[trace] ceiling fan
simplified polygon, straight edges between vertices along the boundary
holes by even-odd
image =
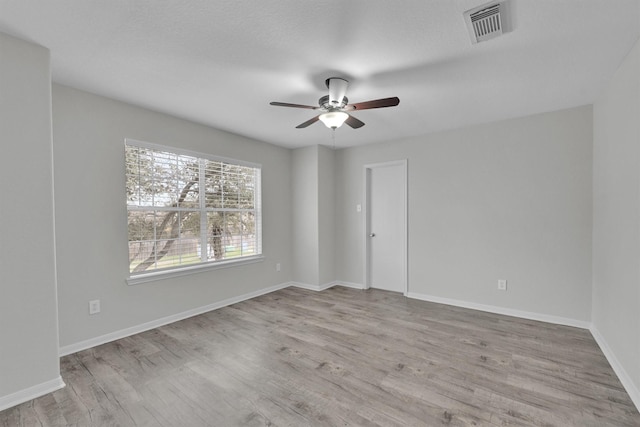
[[[344,123],[355,129],[362,127],[366,124],[346,112],[397,106],[400,101],[398,97],[392,97],[351,104],[348,103],[348,98],[345,96],[348,85],[348,81],[342,78],[332,77],[326,80],[326,84],[329,90],[329,94],[320,98],[318,102],[319,106],[312,106],[279,102],[271,102],[270,105],[277,106],[318,110],[320,114],[305,122],[297,126],[298,129],[305,128],[319,120],[323,122],[328,128],[335,129],[339,127]]]

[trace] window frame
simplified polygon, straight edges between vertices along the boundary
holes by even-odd
[[[254,192],[254,202],[255,226],[256,246],[254,255],[241,256],[228,259],[202,261],[195,263],[166,267],[135,273],[129,270],[126,280],[129,285],[170,278],[184,276],[211,270],[233,267],[262,262],[264,258],[262,251],[262,168],[261,164],[184,149],[180,148],[147,142],[129,138],[125,138],[123,151],[125,171],[125,192],[126,190],[126,152],[127,146],[137,147],[152,150],[156,150],[180,156],[188,156],[198,159],[199,165],[199,173],[203,176],[202,163],[205,160],[224,163],[235,166],[248,167],[256,169]],[[200,214],[201,218],[209,212],[226,212],[228,208],[213,209],[207,208],[205,202],[201,196],[207,192],[202,188],[198,197],[199,203],[198,208],[192,208]],[[136,207],[129,204],[129,200],[125,196],[125,201],[127,216],[127,251],[129,255],[129,210],[145,211],[144,207],[140,206]],[[172,208],[156,206],[147,206],[147,210],[169,211],[173,209],[179,210],[179,208]],[[202,248],[202,234],[199,241]]]

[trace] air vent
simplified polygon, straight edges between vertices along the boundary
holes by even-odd
[[[464,18],[473,44],[489,40],[499,36],[507,31],[507,20],[508,16],[506,12],[507,6],[507,1],[502,2],[494,2],[486,4],[464,12]]]

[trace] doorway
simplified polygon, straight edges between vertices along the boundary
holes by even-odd
[[[364,165],[365,197],[365,288],[374,288],[404,293],[405,297],[408,292],[407,265],[407,159],[396,161]]]

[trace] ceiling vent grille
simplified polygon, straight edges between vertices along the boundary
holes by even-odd
[[[492,2],[464,12],[464,18],[473,44],[489,40],[499,36],[506,32],[507,23],[506,2]]]

